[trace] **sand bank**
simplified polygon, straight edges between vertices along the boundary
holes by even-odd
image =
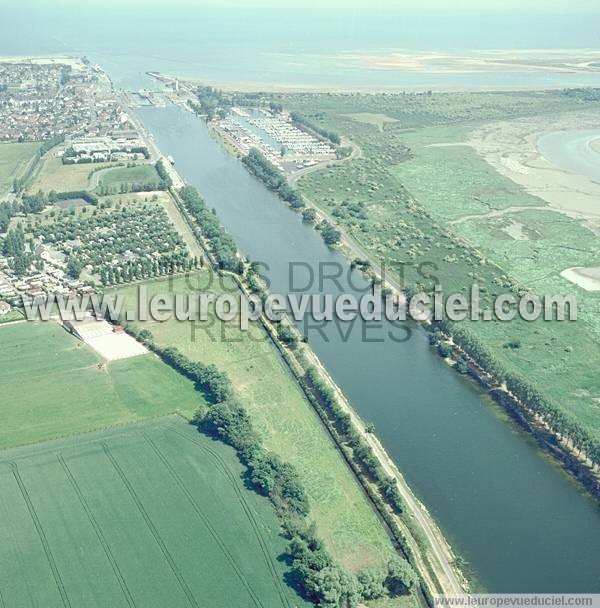
[[[600,291],[600,267],[574,267],[565,270],[560,273],[562,277],[582,288],[587,291]]]
[[[553,208],[573,217],[583,219],[592,230],[600,232],[600,184],[585,176],[568,172],[558,168],[542,157],[537,147],[537,140],[546,133],[560,130],[581,129],[600,129],[600,115],[596,112],[571,112],[556,116],[538,116],[509,121],[503,121],[486,124],[471,133],[469,142],[483,158],[493,166],[498,172],[524,187],[526,191],[545,201]],[[600,145],[596,140],[594,144]]]
[[[398,51],[387,51],[367,53],[339,53],[335,58],[353,65],[378,70],[451,74],[487,72],[509,72],[578,73],[599,71],[600,51],[580,49],[535,50],[506,49],[502,50],[470,51],[463,53],[447,53],[437,52],[413,53]]]

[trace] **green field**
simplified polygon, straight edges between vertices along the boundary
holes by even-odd
[[[393,549],[387,536],[357,482],[340,456],[317,416],[307,402],[271,344],[264,336],[258,325],[252,324],[249,332],[241,332],[235,321],[225,324],[212,318],[210,322],[195,324],[173,320],[162,323],[152,321],[144,324],[153,334],[158,344],[174,346],[191,359],[214,364],[229,375],[267,449],[271,450],[296,467],[310,499],[310,518],[317,523],[319,534],[335,559],[354,572],[367,566],[384,567]],[[175,280],[171,288],[168,280],[148,283],[148,296],[159,293],[184,293],[194,289],[202,290],[207,287],[207,274],[203,273],[187,287],[183,278]],[[134,306],[138,287],[120,288],[125,295],[128,308]],[[221,292],[219,285],[214,282],[209,291]]]
[[[92,172],[103,168],[110,167],[110,163],[79,164],[67,165],[63,164],[61,158],[52,157],[46,159],[35,179],[29,188],[29,192],[36,192],[40,190],[47,193],[53,190],[59,192],[80,191],[88,188]]]
[[[5,323],[11,323],[15,321],[19,321],[24,319],[24,315],[21,313],[20,309],[14,308],[10,312],[0,317],[0,324]]]
[[[360,112],[353,114],[347,114],[346,116],[355,120],[363,123],[372,125],[376,127],[381,132],[383,131],[386,125],[392,123],[397,122],[397,120],[388,116],[384,114],[380,114],[367,112]]]
[[[4,195],[6,192],[11,190],[14,178],[20,176],[25,170],[39,148],[39,143],[32,142],[26,143],[0,143],[0,195]]]
[[[119,607],[168,608],[209,606],[213,608],[288,607],[305,605],[284,581],[285,564],[276,558],[285,551],[285,541],[278,533],[279,526],[269,501],[244,488],[242,469],[232,449],[202,435],[178,417],[169,417],[117,429],[0,452],[0,605],[12,608]]]
[[[514,285],[539,293],[577,293],[580,311],[577,323],[515,321],[508,323],[463,323],[509,373],[525,378],[571,420],[600,438],[600,379],[592,362],[600,360],[600,319],[597,314],[600,296],[574,287],[558,274],[567,267],[596,265],[599,253],[597,236],[581,223],[550,211],[532,209],[546,204],[501,175],[467,145],[430,145],[463,143],[471,131],[486,121],[534,115],[551,115],[581,108],[581,103],[559,93],[469,93],[418,95],[290,95],[280,98],[285,107],[310,117],[323,127],[349,137],[362,148],[363,157],[307,174],[298,183],[298,188],[316,204],[329,212],[374,258],[389,269],[399,268],[398,279],[417,290],[432,288],[434,280],[418,271],[421,263],[434,264],[427,267],[448,294],[463,292],[473,283],[479,284],[483,293],[482,305]],[[398,121],[385,124],[383,134],[373,121],[356,121],[356,116],[379,112]],[[504,214],[498,217],[480,217],[496,210]],[[519,211],[504,213],[508,207],[519,207]],[[518,342],[519,348],[506,347]]]
[[[98,188],[106,188],[113,189],[118,192],[123,188],[129,188],[134,185],[144,186],[156,184],[161,180],[154,166],[149,164],[142,164],[131,167],[118,167],[101,173],[99,177]]]
[[[53,321],[0,326],[0,384],[2,395],[0,410],[0,448],[42,441],[167,414],[178,410],[190,416],[203,402],[202,395],[195,390],[193,383],[184,378],[150,354],[138,357],[105,363],[97,354]]]

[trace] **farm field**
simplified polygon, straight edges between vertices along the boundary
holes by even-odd
[[[163,346],[175,346],[190,359],[213,364],[228,373],[265,446],[296,467],[309,497],[310,505],[310,518],[316,522],[318,531],[335,559],[354,572],[368,566],[383,568],[394,551],[388,538],[367,500],[315,414],[269,341],[263,335],[258,325],[252,323],[249,332],[241,332],[235,320],[225,325],[212,316],[207,323],[179,322],[175,319],[162,323],[151,321],[142,324],[152,332],[157,343]],[[223,288],[214,280],[210,286],[207,272],[200,272],[186,285],[186,279],[161,280],[148,283],[148,297],[160,293],[188,293],[193,290],[221,293]],[[136,307],[137,286],[120,288],[119,292],[124,294],[127,308]],[[228,280],[224,287],[228,291],[233,289]]]
[[[39,144],[35,142],[27,143],[0,143],[0,195],[3,195],[12,189],[13,179],[21,175],[39,148]]]
[[[285,551],[285,540],[278,535],[279,526],[269,501],[244,487],[241,467],[232,448],[203,436],[179,417],[172,416],[81,436],[0,452],[0,545],[0,587],[3,605],[11,608],[83,606],[91,607],[161,607],[261,608],[302,606],[306,605],[284,581],[286,565],[276,558]]]
[[[529,381],[570,420],[579,424],[600,440],[600,381],[591,362],[600,359],[600,327],[597,315],[598,295],[575,287],[559,275],[565,268],[598,264],[597,236],[578,221],[548,210],[546,203],[498,173],[470,147],[461,145],[482,121],[533,115],[545,116],[582,107],[559,93],[525,93],[404,95],[401,101],[390,96],[290,95],[278,99],[288,109],[301,112],[325,128],[347,136],[362,148],[363,157],[310,173],[299,179],[298,188],[313,202],[328,212],[375,260],[391,269],[397,268],[400,280],[416,289],[432,288],[435,276],[446,294],[463,292],[474,282],[482,288],[482,305],[514,284],[539,293],[577,293],[580,320],[568,323],[526,322],[518,319],[510,323],[463,323],[508,371]],[[377,126],[349,117],[377,111],[398,121]],[[420,264],[435,262],[424,275],[419,270]]]
[[[154,166],[149,164],[142,164],[131,167],[118,167],[110,170],[104,171],[98,176],[98,185],[97,190],[101,190],[105,188],[119,193],[123,187],[129,189],[133,185],[145,186],[160,183],[160,178]]]
[[[47,193],[53,190],[57,192],[79,191],[88,189],[89,185],[91,172],[112,166],[110,163],[89,163],[78,165],[63,165],[61,158],[51,157],[45,160],[35,179],[29,188],[29,192],[34,193],[40,190]]]
[[[177,410],[190,416],[203,404],[202,395],[195,390],[193,383],[181,376],[153,355],[147,355],[106,363],[93,351],[53,321],[0,326],[0,388],[2,395],[0,410],[0,449],[89,431],[171,413]]]

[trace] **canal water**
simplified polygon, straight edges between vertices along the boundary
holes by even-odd
[[[325,328],[307,328],[308,341],[364,420],[373,422],[378,435],[412,487],[437,520],[452,545],[466,559],[484,587],[494,592],[600,592],[600,511],[595,502],[584,493],[520,431],[502,413],[481,390],[448,368],[432,351],[423,332],[414,327],[408,340],[405,329],[386,324],[379,327],[329,323]],[[318,233],[246,172],[241,163],[226,153],[210,136],[201,120],[176,106],[164,108],[142,108],[137,112],[165,155],[172,155],[183,178],[199,189],[248,258],[266,263],[273,293],[287,293],[290,289],[290,263],[297,263],[292,288],[309,293],[357,293],[366,287],[360,276],[343,274],[335,285],[331,279],[319,285],[319,267],[331,273],[338,263],[347,270],[348,261],[325,246]],[[316,279],[310,284],[309,267]]]

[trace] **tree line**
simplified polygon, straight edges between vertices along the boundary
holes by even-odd
[[[301,128],[303,127],[312,131],[313,131],[322,137],[332,142],[333,144],[338,145],[341,143],[341,139],[338,133],[326,129],[316,124],[300,113],[296,112],[292,112],[290,115],[291,120],[297,127]]]
[[[22,176],[13,178],[13,192],[16,194],[20,193],[25,187],[32,175],[41,157],[55,146],[64,142],[65,138],[64,134],[58,134],[44,141],[36,152],[33,160],[29,164],[25,172]]]
[[[596,467],[600,467],[600,443],[585,429],[570,419],[553,403],[547,399],[524,378],[506,368],[489,349],[484,346],[477,338],[457,324],[446,321],[440,321],[429,327],[430,331],[440,331],[451,337],[453,342],[475,361],[479,367],[492,376],[498,384],[504,383],[509,391],[528,408],[547,422],[554,432],[571,444],[579,454],[585,453]],[[480,380],[477,370],[469,368],[469,372]]]
[[[33,256],[32,252],[27,252],[26,248],[25,235],[22,226],[19,224],[8,232],[2,243],[2,254],[8,258],[8,262],[10,267],[18,277],[24,276],[27,272],[33,260]]]
[[[208,240],[213,253],[221,268],[234,272],[239,272],[240,268],[240,262],[235,241],[226,231],[218,219],[214,210],[209,210],[204,201],[195,188],[191,186],[185,186],[179,190],[179,195],[186,209],[194,219],[198,222],[203,236]]]
[[[164,190],[168,190],[173,184],[172,179],[164,164],[163,160],[159,159],[155,164],[155,168],[161,180],[162,187],[159,189]]]
[[[363,600],[378,598],[388,594],[403,594],[413,588],[418,579],[408,562],[397,557],[391,558],[385,571],[367,569],[354,576],[336,563],[316,533],[315,526],[307,521],[310,511],[309,500],[295,467],[264,447],[242,403],[235,393],[228,375],[213,365],[190,360],[177,349],[158,345],[149,330],[128,324],[125,320],[120,320],[127,331],[153,351],[167,364],[195,383],[196,390],[202,393],[208,404],[208,409],[199,409],[193,421],[199,430],[224,442],[233,447],[246,468],[246,479],[255,491],[269,498],[275,509],[288,542],[287,552],[291,563],[293,581],[301,595],[318,605],[334,608],[354,608]]]
[[[304,207],[304,202],[301,195],[289,186],[285,177],[280,170],[276,167],[256,148],[252,148],[246,156],[242,159],[242,163],[247,167],[249,171],[264,183],[269,190],[276,192],[281,199],[289,203],[292,208],[300,208]]]

